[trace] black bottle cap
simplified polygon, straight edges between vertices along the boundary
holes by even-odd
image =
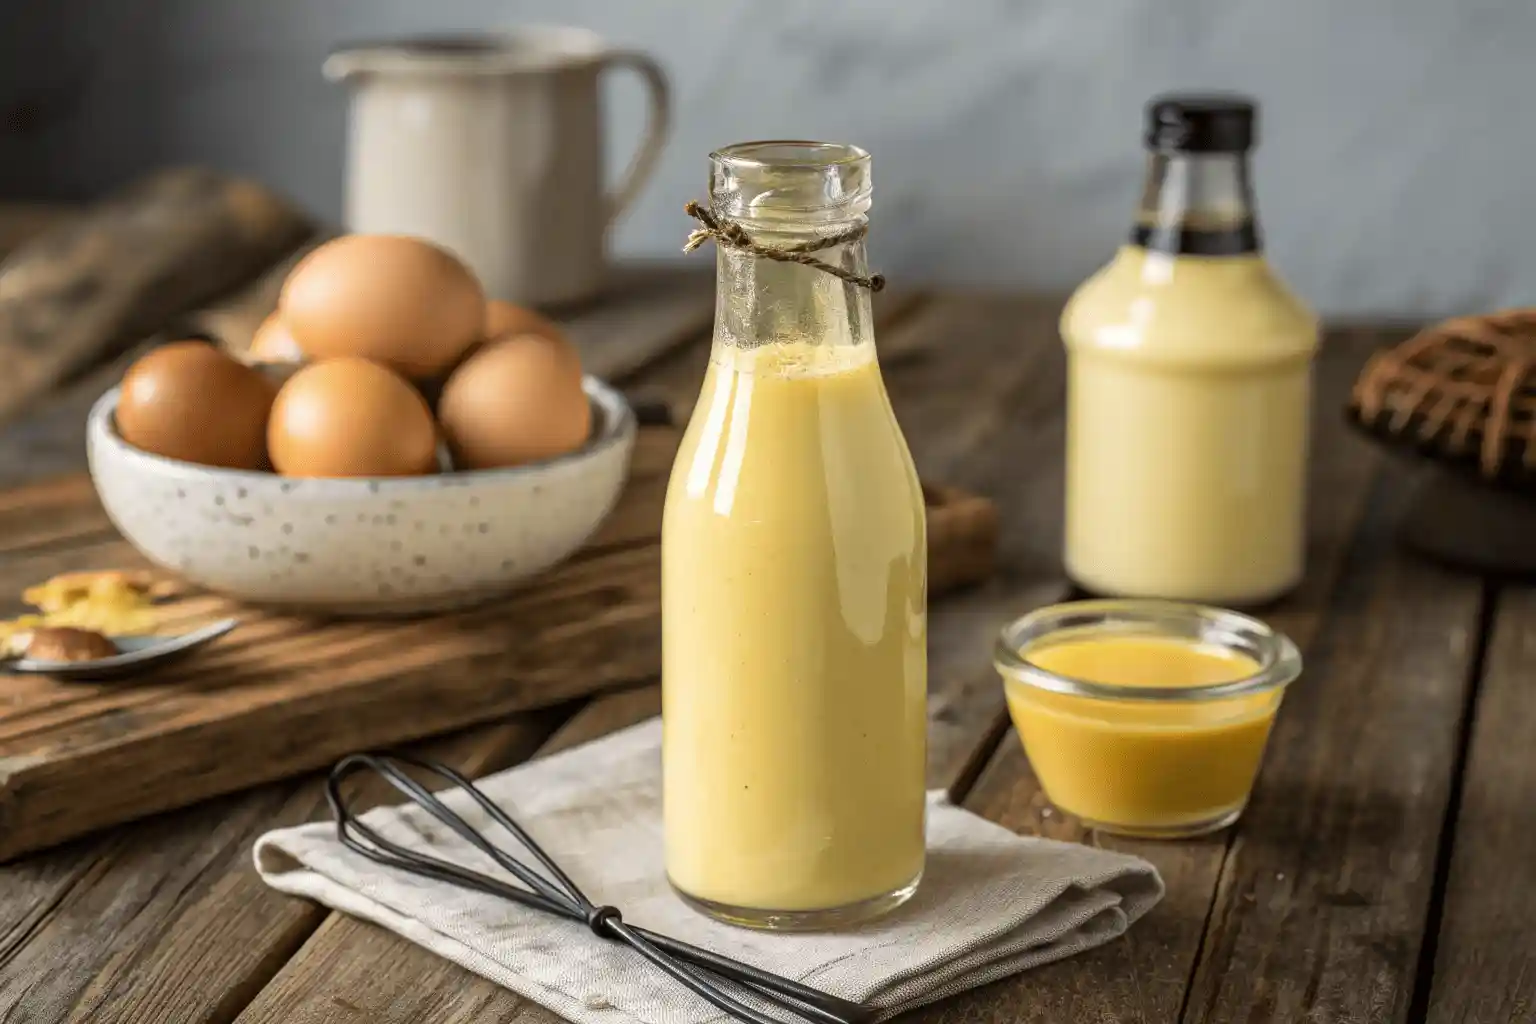
[[[1247,151],[1255,145],[1257,103],[1242,96],[1222,94],[1169,94],[1155,98],[1148,103],[1145,140],[1148,148],[1160,152],[1211,153],[1239,153]]]

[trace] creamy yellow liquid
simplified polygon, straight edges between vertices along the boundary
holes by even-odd
[[[1128,246],[1074,294],[1061,320],[1069,356],[1066,559],[1069,574],[1087,589],[1106,595],[1173,598],[1219,604],[1249,604],[1277,596],[1297,584],[1303,568],[1305,480],[1310,398],[1310,362],[1317,340],[1317,322],[1273,274],[1260,256],[1173,256]]]
[[[1282,694],[1277,690],[1214,701],[1158,702],[1104,700],[1045,691],[1011,680],[1005,688],[1012,719],[1040,784],[1055,805],[1077,816],[1112,829],[1149,833],[1197,830],[1230,817],[1246,804]],[[1033,646],[1022,653],[1028,661],[1052,673],[1079,680],[1131,687],[1196,687],[1235,681],[1256,673],[1258,664],[1240,653],[1169,637],[1099,637]]]
[[[926,538],[920,487],[879,375],[872,345],[827,347],[785,343],[746,349],[718,344],[670,479],[663,529],[663,691],[666,861],[672,883],[689,896],[729,907],[794,912],[845,907],[899,890],[920,876],[924,853],[926,642]]]

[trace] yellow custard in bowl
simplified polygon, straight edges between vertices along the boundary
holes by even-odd
[[[1152,837],[1181,837],[1213,831],[1236,821],[1248,799],[1283,692],[1301,671],[1300,654],[1287,638],[1252,617],[1214,608],[1150,600],[1078,601],[1041,609],[1004,629],[995,654],[1014,725],[1042,788],[1054,805],[1105,831]]]

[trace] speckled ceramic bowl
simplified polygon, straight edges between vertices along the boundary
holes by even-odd
[[[117,389],[104,394],[90,412],[87,435],[90,470],[105,511],[127,539],[149,559],[208,589],[248,601],[340,615],[402,615],[466,606],[509,590],[574,553],[592,534],[614,506],[624,483],[636,434],[635,416],[619,392],[589,376],[584,383],[594,411],[594,436],[580,451],[546,462],[508,469],[446,473],[440,476],[367,479],[300,479],[202,466],[149,454],[124,442],[114,426]]]

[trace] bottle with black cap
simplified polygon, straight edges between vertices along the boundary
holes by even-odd
[[[1110,596],[1155,597],[1242,606],[1265,603],[1295,587],[1303,570],[1305,485],[1311,370],[1318,335],[1316,318],[1285,286],[1262,256],[1247,157],[1256,140],[1256,104],[1247,98],[1223,95],[1168,95],[1147,106],[1148,175],[1131,237],[1111,262],[1078,289],[1062,315],[1061,330],[1068,351],[1069,373],[1065,562],[1069,575],[1087,591]]]

